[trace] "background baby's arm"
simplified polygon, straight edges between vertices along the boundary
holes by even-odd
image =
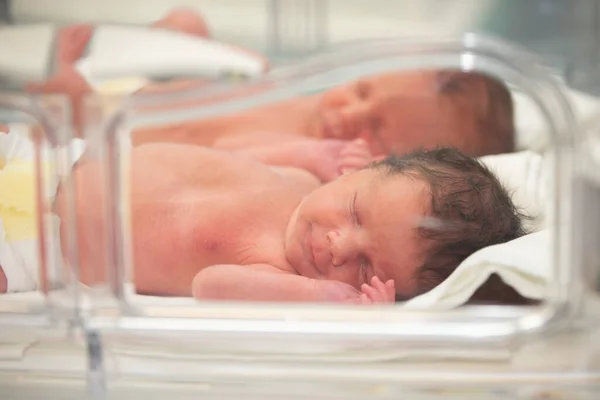
[[[338,281],[318,280],[282,271],[270,265],[251,265],[247,266],[233,265],[216,265],[204,269],[197,274],[193,280],[192,289],[193,296],[198,299],[294,302],[345,302],[360,296],[360,292],[351,286]]]
[[[285,166],[303,169],[313,174],[323,182],[328,182],[339,177],[342,173],[354,171],[363,167],[371,162],[372,158],[367,145],[362,140],[349,141],[330,139],[295,138],[287,141],[276,141],[266,144],[259,144],[245,145],[235,146],[235,141],[215,146],[228,149],[238,154],[253,158],[271,166]]]
[[[321,147],[319,141],[312,139],[300,139],[289,142],[259,145],[256,145],[230,150],[236,154],[255,159],[265,164],[280,167],[292,167],[302,169],[313,174],[321,181],[329,181],[340,175],[338,174],[335,161],[331,159],[319,164],[317,160]]]

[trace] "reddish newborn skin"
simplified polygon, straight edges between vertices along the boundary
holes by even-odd
[[[271,165],[305,168],[302,163],[289,162],[310,145],[301,141],[329,140],[329,151],[333,153],[324,171],[308,168],[309,172],[317,175],[325,183],[343,173],[354,171],[392,152],[399,154],[415,149],[449,145],[469,152],[473,146],[473,111],[464,106],[460,111],[448,99],[437,92],[438,80],[436,71],[413,71],[374,76],[333,88],[323,93],[310,96],[301,96],[293,100],[205,121],[190,121],[180,124],[139,129],[133,132],[132,141],[135,146],[155,142],[166,142],[192,144],[234,150],[247,150],[245,154]],[[56,93],[68,95],[73,109],[73,123],[79,135],[82,131],[84,97],[93,91],[74,66],[82,56],[94,32],[94,25],[80,24],[62,28],[57,39],[57,73],[45,82],[31,82],[26,90],[37,93]],[[197,37],[210,37],[210,32],[204,18],[194,10],[182,8],[174,10],[150,26],[156,29],[166,29]],[[152,84],[141,91],[154,93],[169,92],[199,85],[204,81],[189,81]],[[260,55],[236,46],[228,45],[232,50],[249,53],[262,60],[267,67],[269,62]],[[339,147],[345,141],[345,150],[332,148],[337,141]],[[290,150],[291,142],[298,149]]]
[[[271,301],[302,301],[370,303],[389,303],[394,301],[395,293],[410,293],[414,288],[413,276],[419,263],[420,242],[414,232],[414,219],[425,213],[427,191],[423,184],[403,176],[389,177],[369,168],[345,175],[322,187],[316,178],[302,170],[289,168],[275,168],[232,153],[202,147],[170,144],[154,144],[133,149],[131,165],[131,226],[134,263],[134,281],[138,292],[156,295],[194,296],[200,299],[221,299]],[[83,283],[94,284],[105,280],[102,235],[105,231],[102,207],[95,206],[102,197],[101,170],[95,162],[89,161],[79,165],[75,172],[77,186],[81,276]],[[58,215],[65,215],[64,194],[60,191],[57,200]]]

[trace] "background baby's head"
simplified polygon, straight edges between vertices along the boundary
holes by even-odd
[[[508,193],[490,170],[483,166],[480,162],[453,149],[444,148],[430,151],[419,151],[400,157],[391,156],[371,167],[390,175],[401,174],[426,183],[429,191],[430,202],[428,215],[416,222],[416,229],[420,238],[424,240],[422,248],[422,259],[416,274],[416,293],[411,293],[411,297],[427,292],[445,280],[458,266],[467,257],[482,248],[512,240],[525,234],[522,223],[523,215],[516,209]],[[497,277],[493,277],[477,293],[478,300],[485,300],[506,303],[517,303],[525,301],[514,290],[503,283]]]
[[[455,135],[462,135],[462,140],[456,136],[455,144],[449,143],[471,156],[479,156],[513,152],[515,148],[515,141],[514,114],[512,96],[505,84],[496,79],[480,73],[448,70],[437,71],[438,92],[442,98],[449,102],[449,117],[447,122],[450,128],[448,135],[450,139]]]
[[[510,152],[514,150],[513,104],[510,92],[502,82],[480,73],[454,70],[420,70],[394,73],[365,78],[347,85],[334,88],[323,94],[318,108],[316,126],[322,136],[349,140],[362,138],[369,142],[373,155],[404,154],[419,148],[434,148],[438,146],[448,146],[456,148],[472,156]]]

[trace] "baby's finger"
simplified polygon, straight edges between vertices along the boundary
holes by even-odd
[[[361,287],[361,291],[365,294],[372,300],[377,302],[381,296],[380,292],[376,289],[367,284],[363,284]]]
[[[358,156],[348,156],[342,158],[339,163],[342,167],[348,167],[361,168],[369,164],[370,160],[369,158]]]
[[[370,156],[362,155],[347,155],[341,156],[338,160],[338,164],[343,166],[346,165],[361,167],[361,168],[371,163],[372,159]]]
[[[346,148],[342,150],[341,150],[339,154],[340,159],[341,158],[350,157],[362,156],[364,153],[363,151],[351,148]]]
[[[379,278],[375,275],[371,280],[371,284],[375,289],[379,291],[381,298],[381,302],[386,303],[393,303],[395,300],[395,289],[393,280],[389,280],[385,283]]]
[[[396,295],[395,288],[395,284],[394,280],[388,280],[385,284],[385,292],[387,296],[387,297],[391,302],[395,302]]]
[[[367,142],[363,139],[362,138],[358,138],[352,141],[352,143],[353,145],[363,147],[368,147],[368,146]]]
[[[366,284],[363,284],[361,288],[363,293],[367,295],[374,303],[380,303],[385,302],[386,296],[385,297],[385,292],[382,292],[375,288]]]
[[[376,276],[373,276],[371,280],[371,286],[375,288],[382,293],[386,293],[386,287],[384,283]]]
[[[357,146],[353,144],[346,146],[340,150],[340,154],[370,154],[370,149],[366,146]]]

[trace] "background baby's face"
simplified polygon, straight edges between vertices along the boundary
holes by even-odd
[[[393,153],[401,154],[420,148],[432,148],[442,145],[462,146],[462,137],[450,133],[462,130],[455,126],[454,109],[438,91],[439,85],[437,71],[416,71],[414,72],[402,72],[366,78],[350,84],[334,88],[323,94],[317,113],[317,123],[321,128],[321,133],[324,137],[350,140],[363,137],[369,144],[372,152],[375,156]]]
[[[415,283],[413,277],[419,264],[420,242],[415,229],[415,223],[425,213],[428,202],[428,194],[425,184],[401,175],[389,176],[375,169],[366,169],[345,176],[318,189],[305,198],[292,218],[286,237],[286,254],[299,273],[310,277],[343,281],[359,289],[361,284],[369,282],[373,276],[377,276],[383,281],[394,279],[399,293],[412,293]]]

